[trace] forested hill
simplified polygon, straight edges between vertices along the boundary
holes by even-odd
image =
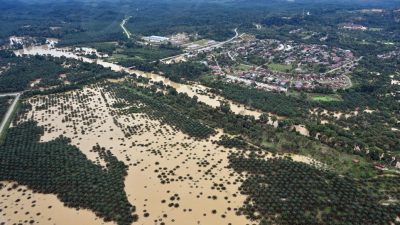
[[[126,27],[135,34],[142,35],[168,35],[178,32],[197,33],[203,37],[218,40],[224,40],[232,36],[234,28],[250,26],[255,22],[259,22],[267,17],[284,15],[289,16],[301,15],[304,10],[310,11],[314,14],[322,11],[339,9],[344,10],[353,10],[365,7],[400,7],[400,0],[394,0],[377,1],[377,0],[340,1],[326,0],[321,1],[311,0],[296,0],[290,1],[284,0],[191,0],[187,1],[181,0],[153,0],[149,1],[141,0],[136,1],[128,0],[111,1],[107,0],[75,0],[71,1],[39,0],[30,1],[24,0],[0,0],[0,43],[6,41],[11,35],[22,36],[47,37],[61,38],[65,45],[94,42],[111,41],[119,41],[125,38],[119,26],[123,18],[128,15],[133,16]]]

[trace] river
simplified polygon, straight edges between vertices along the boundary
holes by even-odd
[[[229,103],[233,112],[237,114],[244,115],[253,116],[257,119],[262,113],[261,111],[247,108],[243,105],[237,103],[226,99],[221,96],[211,96],[204,94],[200,94],[196,92],[201,91],[202,93],[206,92],[210,89],[200,84],[183,84],[172,81],[165,77],[155,73],[149,73],[138,70],[131,69],[118,65],[114,63],[107,62],[101,59],[92,59],[85,57],[79,56],[71,51],[67,48],[52,48],[46,45],[40,46],[34,46],[26,47],[20,50],[14,52],[17,56],[28,55],[50,55],[54,57],[62,57],[71,58],[81,60],[84,62],[92,63],[96,63],[106,68],[109,68],[114,71],[120,72],[122,71],[151,79],[154,82],[161,82],[174,88],[180,93],[186,93],[189,97],[197,96],[199,101],[211,106],[215,108],[216,107],[220,106],[220,101],[225,101]]]

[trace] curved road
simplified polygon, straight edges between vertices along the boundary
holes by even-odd
[[[225,41],[217,43],[216,44],[204,47],[194,50],[195,51],[199,52],[207,49],[211,49],[215,48],[220,47],[234,40],[239,37],[238,28],[234,28],[235,36]],[[182,54],[173,56],[162,59],[159,60],[162,62],[163,62],[177,58],[188,55],[188,53],[184,53]],[[244,33],[240,35],[241,37]]]
[[[125,25],[131,17],[132,16],[125,18],[121,23],[120,25],[124,32],[127,36],[128,39],[130,39],[132,34],[130,32],[125,26]]]

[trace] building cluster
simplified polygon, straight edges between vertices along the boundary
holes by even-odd
[[[378,58],[383,60],[397,58],[395,57],[400,57],[400,48],[396,49],[392,51],[389,51],[389,52],[377,55]]]
[[[264,82],[260,82],[253,80],[243,78],[235,76],[230,75],[226,75],[225,78],[226,78],[228,82],[237,83],[241,83],[247,85],[256,87],[256,88],[265,90],[270,91],[282,92],[286,92],[289,90],[285,87],[283,87],[278,85],[268,84]]]
[[[213,46],[214,46],[219,43],[213,40],[202,40],[202,41],[191,43],[185,47],[185,52],[193,54],[196,53],[208,52],[214,49]]]
[[[178,33],[169,37],[169,41],[170,41],[172,45],[176,46],[180,46],[189,42],[190,40],[190,36],[189,38],[188,34],[184,33]]]
[[[362,25],[350,23],[348,24],[346,24],[342,26],[343,29],[352,30],[357,30],[364,31],[368,30],[368,27]]]
[[[308,67],[307,65],[319,65],[324,66],[328,69],[335,69],[343,66],[354,60],[355,58],[353,54],[350,50],[345,50],[338,48],[331,48],[325,45],[299,44],[292,42],[281,43],[279,40],[257,40],[250,42],[236,42],[236,44],[230,48],[222,51],[222,54],[226,53],[229,57],[233,56],[243,58],[254,56],[260,57],[267,61],[272,61],[278,63],[282,63],[287,65],[298,64],[298,68],[304,67],[301,71]]]
[[[305,89],[312,89],[320,87],[336,90],[345,88],[350,86],[351,82],[348,76],[344,75],[334,76],[326,76],[318,74],[292,75],[287,73],[277,72],[262,68],[257,70],[240,72],[233,75],[226,75],[228,79],[236,81],[240,81],[247,80],[246,84],[255,83],[259,86],[262,87],[261,83],[267,85],[265,89],[270,90],[277,90],[282,92],[286,92],[288,88],[293,88],[298,90]],[[225,74],[219,70],[217,66],[211,66],[211,68],[214,72],[214,74],[223,75]],[[238,78],[233,80],[232,77]]]
[[[383,9],[377,8],[373,8],[371,9],[364,9],[360,10],[360,12],[365,13],[382,13],[386,11]]]
[[[310,89],[318,87],[324,87],[332,89],[339,89],[351,86],[351,80],[345,75],[352,71],[357,64],[357,60],[351,51],[338,48],[331,48],[325,45],[298,44],[293,42],[281,42],[277,40],[257,40],[245,41],[237,41],[217,53],[213,51],[213,54],[219,54],[220,58],[224,59],[218,62],[215,56],[209,58],[209,66],[215,75],[224,75],[232,80],[232,76],[242,81],[245,80],[267,84],[269,88],[265,89],[275,89],[269,87],[273,86],[282,91],[287,88],[304,89]],[[261,66],[252,65],[249,59],[255,57],[261,58],[265,64]],[[283,65],[281,69],[270,68],[271,64]],[[235,65],[240,64],[246,64],[245,70],[243,67],[232,66],[232,63]],[[226,63],[225,59],[235,61],[230,63]]]
[[[143,37],[142,39],[147,42],[155,44],[165,43],[169,42],[170,38],[166,37],[158,36],[151,35],[153,36]]]

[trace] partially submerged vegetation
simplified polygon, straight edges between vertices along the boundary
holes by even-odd
[[[77,2],[65,3],[60,11],[49,13],[46,2],[40,5],[43,9],[37,14],[24,16],[22,21],[9,4],[1,5],[1,18],[9,24],[0,30],[0,45],[4,48],[23,48],[25,44],[44,43],[48,37],[60,38],[58,46],[72,46],[61,50],[78,55],[77,59],[57,58],[50,56],[16,56],[10,51],[0,49],[0,92],[24,91],[22,109],[0,148],[0,181],[16,181],[12,186],[24,185],[36,192],[55,195],[68,207],[90,210],[103,219],[120,224],[130,224],[140,219],[162,224],[170,222],[185,223],[243,224],[252,222],[262,224],[398,224],[399,204],[400,131],[399,100],[399,35],[398,22],[400,15],[390,3],[383,9],[354,9],[361,6],[345,7],[337,3],[328,10],[319,4],[309,5],[309,12],[297,3],[270,3],[281,10],[270,12],[268,3],[200,3],[194,8],[192,3],[139,1],[132,3],[123,2],[124,10],[112,3],[92,4],[91,13],[85,10],[86,5]],[[85,55],[87,63],[74,48],[95,47],[96,52]],[[0,119],[4,114],[11,99],[0,97]],[[133,15],[125,25],[133,35],[122,35],[120,21]],[[232,106],[255,113],[234,111]],[[96,64],[116,66],[112,70]],[[134,70],[148,78],[134,76]],[[19,2],[15,4],[26,10],[26,6]],[[179,90],[180,81],[186,85]],[[81,23],[79,15],[87,21]]]
[[[22,185],[26,185],[35,191],[42,193],[49,193],[56,194],[60,200],[64,202],[66,206],[77,208],[90,209],[106,221],[114,221],[121,225],[125,225],[130,224],[137,219],[137,215],[133,214],[136,208],[128,202],[124,189],[124,178],[127,174],[125,165],[114,157],[111,152],[104,149],[99,146],[92,147],[107,164],[105,168],[90,161],[86,157],[78,148],[69,144],[69,140],[65,137],[61,137],[49,142],[41,143],[39,141],[40,137],[43,133],[43,128],[38,127],[34,121],[22,123],[10,129],[5,141],[0,147],[0,160],[2,169],[0,172],[0,180],[5,181],[16,181]]]
[[[284,153],[293,153],[311,156],[317,160],[328,165],[335,170],[348,176],[361,177],[371,177],[377,174],[373,167],[372,163],[358,156],[353,155],[343,151],[339,151],[320,143],[316,141],[290,131],[288,128],[293,125],[289,122],[281,121],[281,127],[277,129],[269,124],[269,117],[264,115],[258,121],[254,117],[238,115],[232,112],[229,105],[223,104],[217,108],[213,108],[203,103],[198,102],[196,97],[191,98],[185,94],[177,93],[173,88],[155,83],[145,88],[140,86],[140,79],[132,77],[119,84],[109,84],[109,89],[116,93],[117,96],[133,105],[135,109],[132,113],[141,112],[146,112],[155,115],[163,121],[170,124],[195,137],[204,137],[200,131],[205,129],[193,129],[193,128],[206,126],[216,129],[222,129],[227,133],[234,135],[240,135],[240,139],[223,138],[219,143],[227,147],[243,147],[247,141],[259,147],[265,151]],[[182,122],[177,124],[175,118],[190,118],[191,123],[186,119],[177,119]],[[150,106],[160,104],[165,106],[157,109]],[[166,117],[161,115],[171,114],[175,117]],[[145,102],[151,99],[150,103]],[[145,103],[143,106],[138,103]],[[153,110],[145,109],[149,107]],[[189,127],[194,127],[190,129],[185,129]],[[127,112],[132,111],[128,108]],[[356,165],[353,161],[357,161]]]
[[[312,166],[286,159],[275,159],[263,160],[253,156],[247,158],[240,155],[232,155],[230,159],[231,165],[239,174],[245,172],[244,181],[241,187],[241,193],[248,196],[244,206],[239,210],[253,220],[259,220],[261,224],[356,224],[386,224],[395,223],[399,209],[397,204],[382,205],[381,201],[389,199],[389,195],[381,194],[377,188],[364,186],[367,181],[359,181],[339,176],[334,173],[316,168]]]
[[[229,106],[223,104],[216,109],[199,102],[195,98],[191,98],[185,94],[178,93],[173,88],[138,77],[133,76],[123,81],[97,83],[106,91],[94,98],[103,98],[107,95],[113,96],[117,100],[107,101],[108,107],[113,107],[124,115],[136,115],[144,113],[154,119],[172,126],[193,137],[200,139],[206,139],[215,134],[214,129],[222,128],[228,133],[240,136],[236,137],[223,136],[215,143],[231,149],[230,166],[238,172],[248,170],[250,176],[245,178],[241,190],[253,200],[255,194],[260,192],[251,182],[254,170],[276,165],[290,165],[281,169],[278,176],[285,178],[292,164],[298,173],[303,174],[305,169],[328,179],[334,178],[348,182],[356,182],[353,178],[371,178],[377,175],[371,163],[360,158],[333,149],[284,129],[276,129],[266,123],[268,119],[262,117],[258,120],[248,116],[236,115],[230,111]],[[24,170],[15,173],[11,178],[8,171],[4,171],[5,180],[15,180],[41,192],[58,194],[61,200],[73,207],[88,208],[107,220],[112,220],[122,224],[128,224],[128,221],[136,220],[137,216],[125,213],[131,212],[134,208],[129,209],[131,203],[124,203],[123,181],[126,174],[126,168],[123,163],[118,161],[111,153],[97,146],[93,148],[106,163],[106,169],[93,163],[80,153],[79,149],[69,144],[68,139],[61,137],[53,141],[42,143],[37,142],[43,131],[32,122],[25,122],[10,130],[11,133],[3,149],[4,153],[22,148],[23,156],[20,160],[31,160],[28,156],[42,148],[44,156],[38,155],[46,165],[52,165],[47,158],[53,162],[64,160],[63,155],[68,155],[68,159],[75,163],[68,164],[74,167],[67,169],[74,174],[87,168],[93,168],[85,175],[85,181],[66,189],[58,189],[59,185],[55,183],[51,191],[27,178]],[[328,167],[330,171],[311,165],[297,164],[280,158],[275,161],[269,161],[256,156],[262,152],[297,153],[310,155]],[[316,196],[330,196],[330,191],[305,194],[304,198],[315,197],[322,208],[310,208],[308,216],[296,218],[300,221],[316,222],[325,220],[331,216],[335,217],[340,224],[341,220],[334,213],[343,213],[342,208],[337,208],[333,211],[328,210]],[[238,211],[252,219],[264,221],[284,222],[295,218],[283,210],[282,217],[271,218],[268,213],[274,214],[273,208],[266,208],[252,204],[246,201],[243,208]],[[96,195],[103,195],[102,199],[115,199],[99,208],[91,202],[90,193],[85,198],[72,198],[67,196],[72,194],[76,188],[85,187],[87,181],[88,191],[96,187]],[[23,164],[33,168],[36,173],[49,170],[35,160],[29,162],[21,161],[12,161],[8,158],[2,161],[9,166]],[[118,137],[124,139],[137,134],[138,130],[144,129],[131,124],[123,129],[126,137]],[[57,107],[57,97],[44,105],[27,110],[44,110],[48,113],[55,109],[48,108],[48,103]],[[297,179],[288,178],[300,193],[304,193],[306,183],[297,184]],[[247,150],[255,153],[250,160],[233,152]],[[114,202],[120,204],[119,208],[115,206],[112,216],[107,209]],[[398,190],[382,187],[382,190],[395,194]],[[308,202],[299,201],[292,207],[301,207]],[[389,210],[384,216],[385,220],[393,220]],[[65,123],[76,123],[74,119],[66,117]],[[359,196],[357,186],[348,187]],[[171,181],[171,179],[162,178],[161,185]],[[321,220],[316,218],[319,211],[324,212]],[[62,152],[48,153],[49,149],[58,149]],[[88,101],[87,97],[77,95],[81,101]],[[367,204],[379,202],[383,198],[375,199]],[[57,179],[47,176],[40,181]],[[87,133],[86,129],[78,128],[83,135]],[[356,217],[354,221],[371,221]],[[90,117],[86,117],[89,124],[95,121]],[[339,178],[338,172],[344,174],[347,178]],[[119,213],[132,216],[120,218]],[[121,193],[116,196],[107,197],[112,193]],[[59,168],[54,171],[64,171],[68,168]],[[67,175],[56,180],[69,179]],[[52,132],[53,128],[46,128],[46,132]],[[270,189],[262,189],[262,193],[270,193],[265,191]],[[358,164],[353,164],[353,160],[358,160]],[[10,144],[17,147],[7,148]],[[99,193],[99,186],[104,192]],[[38,147],[29,148],[33,144]],[[92,175],[97,178],[93,182]],[[72,114],[80,118],[79,114]],[[3,154],[4,158],[10,154]],[[30,173],[28,177],[35,177]],[[374,191],[372,187],[367,191]],[[357,200],[352,203],[358,205]],[[80,176],[73,179],[81,179]],[[241,164],[245,163],[246,167]]]
[[[140,107],[140,111],[144,112],[150,115],[154,118],[161,119],[162,122],[167,123],[173,126],[178,128],[189,135],[195,137],[202,138],[206,138],[215,133],[214,130],[199,122],[189,116],[184,114],[180,111],[172,107],[161,100],[161,92],[157,97],[157,93],[152,92],[145,88],[136,88],[136,89],[124,87],[114,87],[113,90],[116,94],[117,98],[123,99],[129,103],[134,108],[136,104],[144,104]],[[136,110],[131,108],[128,112],[133,110],[133,114],[138,112]]]
[[[52,89],[61,90],[61,91],[69,85],[77,85],[90,83],[99,79],[110,78],[117,78],[123,76],[123,74],[112,71],[95,64],[82,62],[78,60],[63,58],[58,58],[47,56],[31,56],[19,57],[15,56],[13,52],[9,51],[0,51],[0,67],[10,67],[0,75],[0,93],[15,92],[23,91],[29,89],[34,91],[41,89],[47,90]]]

